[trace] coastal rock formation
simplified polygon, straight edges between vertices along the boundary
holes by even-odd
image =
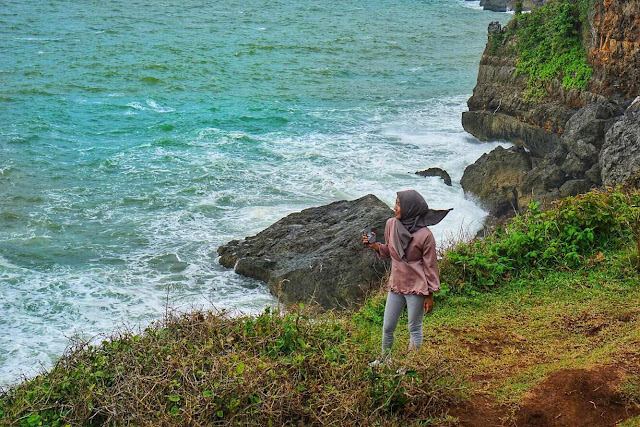
[[[619,121],[612,125],[606,135],[604,145],[599,156],[599,166],[601,170],[602,182],[606,185],[612,185],[623,182],[640,170],[640,97],[637,97],[626,111],[623,118]]]
[[[314,301],[324,309],[347,308],[360,301],[371,287],[377,285],[386,273],[386,263],[377,259],[373,251],[362,246],[361,231],[366,226],[371,226],[379,240],[383,240],[386,220],[393,216],[393,211],[384,203],[371,194],[353,201],[340,201],[290,214],[256,235],[240,241],[234,240],[219,248],[220,262],[223,266],[234,269],[239,274],[266,282],[271,292],[286,304]]]
[[[547,88],[550,95],[538,102],[529,102],[525,98],[527,75],[515,76],[516,59],[511,45],[506,49],[497,49],[494,41],[505,35],[505,30],[496,21],[489,25],[488,42],[480,62],[477,83],[472,96],[468,101],[469,112],[463,113],[462,121],[464,129],[482,140],[504,140],[526,146],[535,155],[541,157],[551,152],[559,142],[567,121],[574,113],[588,104],[613,102],[623,106],[640,93],[640,2],[619,0],[593,1],[593,11],[588,22],[589,28],[583,29],[589,64],[594,70],[586,90],[566,89],[555,79]]]
[[[488,154],[484,154],[476,162],[465,169],[461,184],[466,193],[471,193],[478,197],[482,205],[494,216],[501,216],[519,210],[518,190],[524,175],[532,169],[531,156],[521,147],[516,146],[508,149],[498,147]]]
[[[497,37],[505,31],[498,22],[492,22],[489,26],[489,41],[480,62],[477,84],[468,103],[469,111],[462,114],[462,124],[465,130],[482,140],[504,140],[525,146],[535,155],[541,157],[552,152],[560,141],[560,136],[568,119],[579,109],[590,103],[607,102],[606,98],[588,91],[566,90],[559,84],[553,86],[553,95],[541,102],[528,101],[525,96],[527,75],[516,76],[516,57],[509,55],[492,53],[492,38]]]
[[[415,174],[420,176],[427,177],[434,176],[442,178],[445,184],[452,187],[452,181],[450,175],[444,170],[440,168],[435,168],[430,168],[425,170],[416,172]]]
[[[605,166],[608,182],[622,182],[640,167],[640,160],[633,153],[640,153],[638,113],[640,100],[628,109],[623,120],[619,121],[620,108],[613,104],[591,104],[576,112],[567,122],[565,131],[554,151],[541,158],[535,156],[516,146],[508,150],[500,147],[483,156],[465,170],[461,183],[465,192],[473,193],[493,215],[499,216],[526,206],[533,200],[548,201],[585,192],[602,183],[600,167]]]
[[[640,128],[638,124],[639,101],[631,102],[640,92],[640,2],[617,0],[594,1],[587,20],[581,23],[582,42],[588,53],[588,65],[594,70],[585,90],[565,89],[558,78],[546,84],[547,96],[533,101],[526,96],[528,75],[516,75],[515,40],[496,22],[489,24],[489,39],[480,63],[477,84],[468,103],[469,110],[462,115],[463,128],[482,140],[506,140],[527,148],[527,152],[505,156],[502,149],[480,159],[465,172],[463,188],[478,197],[493,214],[508,211],[505,206],[525,207],[533,200],[544,201],[584,192],[595,186],[621,183],[640,168]],[[516,158],[516,165],[499,165],[500,161],[509,162]],[[496,182],[476,183],[476,179],[491,180]],[[510,171],[506,181],[502,175],[504,170]],[[478,165],[485,165],[479,168],[487,173],[478,174]],[[532,168],[521,167],[528,161]]]
[[[615,100],[624,99],[631,99],[640,94],[640,2],[636,1],[614,0],[601,0],[594,3],[594,15],[591,21],[591,46],[589,52],[589,62],[595,71],[589,83],[589,90]]]

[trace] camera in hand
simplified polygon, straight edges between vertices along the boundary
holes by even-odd
[[[375,237],[372,233],[371,227],[369,225],[362,230],[362,234],[366,236],[368,240],[369,244],[375,243],[376,242],[376,238]]]

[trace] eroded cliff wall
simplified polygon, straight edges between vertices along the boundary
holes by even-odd
[[[590,82],[590,90],[597,93],[618,101],[631,98],[640,95],[640,0],[599,0],[595,2],[593,18],[591,22],[592,38],[589,54],[589,61],[594,69],[594,73]]]
[[[565,89],[557,78],[545,85],[549,95],[538,101],[528,101],[526,95],[528,75],[516,76],[517,55],[514,48],[516,41],[512,40],[504,45],[498,44],[506,31],[496,22],[489,25],[489,39],[480,63],[477,84],[468,103],[469,111],[463,114],[462,122],[465,130],[482,140],[505,140],[526,146],[535,155],[541,157],[552,152],[558,144],[568,119],[579,109],[590,103],[611,101],[621,105],[627,104],[640,93],[640,0],[595,0],[591,6],[588,18],[581,29],[584,44],[588,52],[588,64],[594,69],[586,90]]]
[[[479,159],[465,170],[461,183],[465,192],[474,194],[490,213],[497,216],[508,215],[525,207],[534,200],[543,202],[581,193],[598,186],[622,183],[640,171],[640,56],[640,0],[553,0],[555,4],[548,4],[541,8],[546,14],[538,19],[534,16],[510,22],[505,30],[496,22],[489,25],[489,40],[481,60],[477,84],[468,102],[469,112],[463,113],[463,127],[481,140],[506,140],[528,148],[497,149]],[[534,34],[527,47],[538,55],[540,46],[548,47],[566,40],[564,32],[546,35],[550,28],[562,28],[565,23],[555,12],[574,11],[569,33],[573,44],[566,50],[580,55],[548,55],[538,56],[542,62],[550,63],[574,60],[572,70],[588,70],[578,88],[567,89],[558,76],[547,80],[541,85],[533,85],[527,74],[517,75],[518,61],[524,58],[521,34]],[[538,68],[529,65],[530,69],[547,71],[552,68],[546,65]]]

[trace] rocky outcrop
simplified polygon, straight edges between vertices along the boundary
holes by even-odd
[[[541,157],[552,152],[559,142],[567,120],[579,109],[590,103],[607,102],[606,98],[588,91],[570,90],[565,89],[558,82],[551,88],[553,95],[541,102],[529,102],[525,98],[527,75],[516,76],[516,58],[512,55],[492,53],[492,39],[505,32],[498,22],[492,22],[489,27],[489,41],[481,59],[477,83],[472,96],[468,101],[469,111],[462,114],[462,124],[465,130],[482,140],[504,140],[525,146],[535,155]]]
[[[516,207],[527,206],[531,200],[543,201],[580,193],[602,184],[610,185],[621,183],[640,167],[639,149],[638,102],[624,110],[640,92],[640,2],[619,0],[593,0],[593,7],[587,22],[581,20],[583,45],[587,47],[589,64],[594,70],[585,90],[565,89],[557,78],[547,85],[548,96],[536,102],[527,102],[526,91],[527,75],[516,76],[515,38],[506,36],[505,30],[496,22],[489,24],[489,39],[480,63],[477,84],[468,102],[469,110],[462,115],[463,128],[482,140],[505,140],[528,148],[527,152],[506,156],[500,149],[475,163],[463,176],[463,188],[478,197],[493,214],[508,211],[507,206]],[[523,156],[528,158],[532,168],[523,167]],[[517,165],[499,165],[499,161],[515,161]],[[475,179],[496,180],[492,183],[477,183]]]
[[[480,62],[477,84],[468,103],[469,111],[463,113],[462,122],[464,129],[482,140],[503,140],[526,146],[535,156],[543,157],[553,151],[559,142],[567,121],[574,113],[588,104],[612,102],[623,106],[640,93],[640,2],[619,0],[593,0],[593,11],[588,23],[589,28],[584,28],[584,42],[588,51],[588,63],[594,69],[587,90],[565,89],[557,79],[547,86],[550,95],[538,102],[527,102],[525,96],[527,75],[515,76],[516,58],[513,53],[513,44],[497,50],[495,40],[500,40],[505,32],[498,22],[490,23],[488,41]]]
[[[444,170],[440,168],[434,168],[430,168],[425,170],[416,172],[415,174],[421,176],[425,177],[429,177],[434,176],[442,178],[445,184],[452,187],[452,181],[449,174]]]
[[[599,154],[599,166],[601,170],[601,174],[602,182],[606,185],[612,185],[624,182],[640,170],[640,96],[627,109],[622,119],[613,124],[606,134],[604,144]]]
[[[640,167],[640,143],[640,128],[637,111],[640,105],[640,100],[628,109],[624,119],[620,122],[621,109],[614,104],[591,104],[578,111],[567,122],[565,131],[554,151],[540,158],[520,148],[514,147],[508,150],[499,147],[481,158],[465,170],[461,183],[465,192],[473,193],[492,215],[500,216],[527,206],[533,200],[548,201],[585,192],[602,183],[601,168],[605,166],[602,172],[610,181],[620,183]]]
[[[501,216],[519,210],[518,189],[524,176],[532,169],[531,156],[521,147],[516,146],[508,149],[498,147],[491,152],[480,157],[474,164],[467,167],[461,180],[461,185],[466,193],[471,193],[476,196],[484,207],[494,216]]]
[[[361,231],[366,226],[370,226],[377,234],[379,240],[383,240],[386,220],[393,216],[393,211],[384,203],[371,194],[353,201],[341,201],[291,214],[254,236],[248,237],[242,241],[234,240],[218,249],[219,261],[223,266],[234,269],[239,274],[266,282],[271,292],[286,304],[314,301],[325,309],[350,307],[362,299],[371,287],[377,285],[386,272],[386,263],[377,259],[373,251],[362,246]]]
[[[590,42],[589,61],[594,70],[589,86],[591,91],[613,100],[632,99],[640,94],[640,2],[636,1],[614,0],[596,0],[594,9],[591,32],[592,38]]]

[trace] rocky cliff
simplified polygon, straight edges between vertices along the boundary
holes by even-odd
[[[477,84],[468,102],[469,110],[462,116],[463,128],[482,140],[505,140],[527,148],[520,150],[500,151],[484,156],[466,170],[462,182],[465,191],[472,193],[496,216],[515,211],[533,200],[553,199],[582,192],[602,184],[610,185],[621,182],[640,168],[638,153],[640,118],[638,113],[640,101],[632,102],[640,93],[640,0],[582,0],[585,7],[579,19],[575,18],[568,34],[579,40],[578,47],[586,59],[582,60],[590,76],[580,88],[565,84],[579,71],[564,71],[566,77],[559,75],[537,84],[537,97],[532,96],[531,76],[518,71],[518,61],[524,61],[518,38],[526,34],[519,25],[526,21],[514,19],[504,29],[496,22],[489,25],[489,39],[480,64]],[[542,33],[561,22],[556,12],[578,10],[575,4],[529,19],[529,25],[546,26],[538,31]],[[576,52],[572,51],[557,59],[566,61]],[[569,4],[568,0],[555,0],[556,4],[563,2]],[[539,30],[534,26],[528,34]]]
[[[504,140],[523,145],[539,156],[550,153],[558,143],[567,121],[576,111],[590,103],[611,101],[624,105],[640,93],[640,2],[636,0],[594,0],[588,17],[577,31],[583,34],[583,41],[588,53],[588,63],[594,70],[586,90],[566,89],[557,78],[545,84],[548,94],[541,100],[527,100],[527,75],[515,75],[518,56],[514,49],[515,39],[501,43],[507,30],[496,22],[489,25],[489,40],[480,62],[477,84],[468,103],[469,111],[464,113],[462,121],[464,129],[482,140]]]

